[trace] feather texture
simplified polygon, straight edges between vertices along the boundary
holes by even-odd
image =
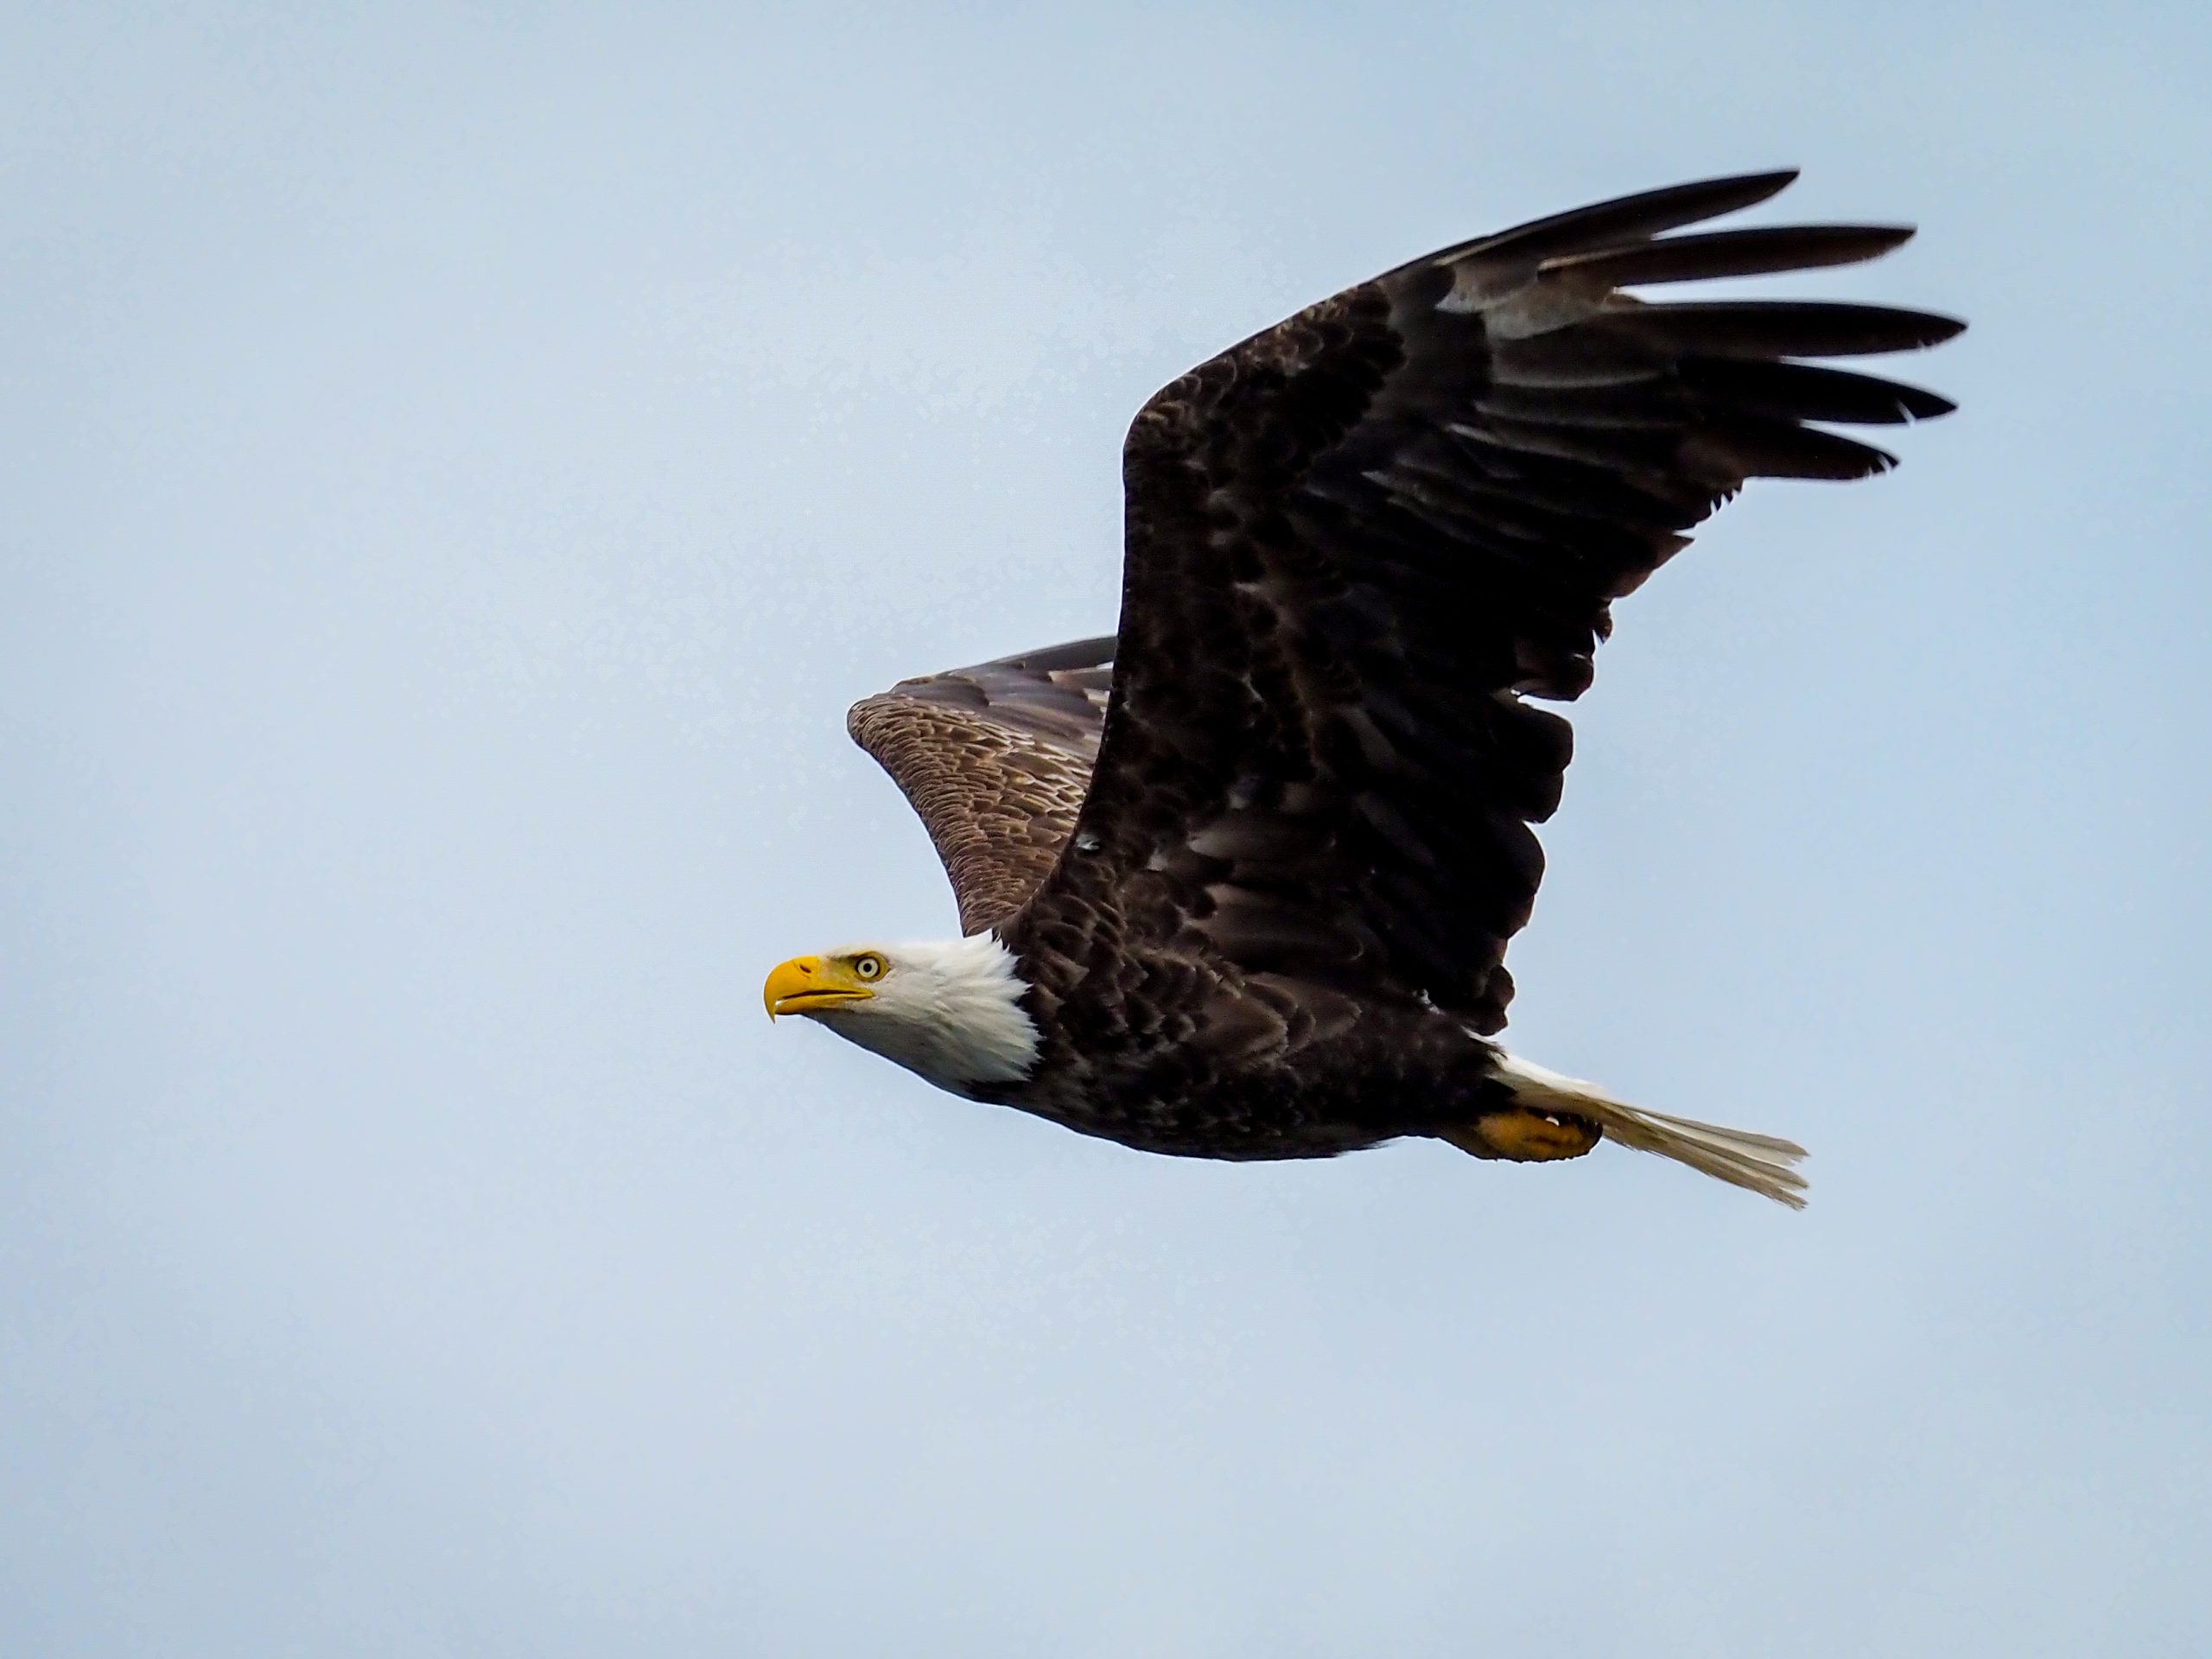
[[[907,681],[854,705],[848,714],[848,732],[893,779],[921,818],[952,881],[964,934],[975,934],[1017,908],[1049,872],[1073,828],[1096,755],[1111,674],[1114,639],[1109,637],[1071,643]]]

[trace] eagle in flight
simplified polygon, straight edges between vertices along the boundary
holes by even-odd
[[[952,942],[855,944],[782,963],[764,987],[769,1014],[804,1014],[950,1090],[1154,1153],[1247,1160],[1329,1156],[1407,1135],[1435,1137],[1486,1160],[1571,1160],[1609,1139],[1800,1207],[1802,1149],[1788,1141],[1646,1111],[1509,1053],[1497,1041],[1514,988],[1502,957],[1530,912],[1543,861],[1534,831],[1559,804],[1572,730],[1546,703],[1580,696],[1618,601],[1687,543],[1687,533],[1755,476],[1850,480],[1888,470],[1892,455],[1827,429],[1941,416],[1954,405],[1928,391],[1804,360],[1923,349],[1964,327],[1943,315],[1853,303],[1724,299],[1649,302],[1629,289],[1863,262],[1905,242],[1909,227],[1818,225],[1672,232],[1770,199],[1796,176],[1785,170],[1687,184],[1590,206],[1442,250],[1312,306],[1183,374],[1144,404],[1124,442],[1125,566],[1118,633],[905,682],[851,709],[849,731],[888,772],[922,819],[956,890],[963,937]]]

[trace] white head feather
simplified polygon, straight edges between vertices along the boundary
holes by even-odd
[[[925,941],[894,945],[849,944],[829,954],[834,958],[873,954],[885,963],[867,999],[821,1008],[810,1014],[838,1034],[908,1069],[940,1088],[965,1095],[976,1084],[1010,1083],[1026,1077],[1035,1063],[1040,1041],[1036,1027],[1020,1002],[1027,986],[1015,971],[1015,957],[989,932],[952,941]]]

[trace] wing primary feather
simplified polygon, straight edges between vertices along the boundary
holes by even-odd
[[[1543,265],[1545,276],[1558,273],[1601,281],[1612,287],[1724,278],[1861,263],[1891,251],[1915,234],[1910,226],[1807,226],[1743,229],[1694,234],[1561,257]]]
[[[1702,181],[1630,194],[1534,220],[1444,250],[1417,264],[1452,264],[1467,257],[1498,255],[1537,261],[1599,248],[1618,242],[1643,240],[1675,228],[1751,207],[1777,194],[1799,176],[1795,168]]]
[[[1897,424],[1942,416],[1956,409],[1953,401],[1924,389],[1853,372],[1796,363],[1721,358],[1690,358],[1681,365],[1680,382],[1690,396],[1712,405],[1780,418],[1863,424]]]
[[[1676,353],[1759,357],[1814,357],[1873,354],[1924,348],[1950,339],[1964,329],[1964,322],[1945,316],[1893,308],[1828,302],[1741,301],[1678,302],[1650,305],[1628,304],[1585,326],[1651,344]]]
[[[1841,481],[1878,474],[1894,467],[1897,458],[1885,451],[1834,434],[1789,422],[1745,420],[1709,425],[1685,440],[1685,457],[1691,464],[1709,466],[1715,471],[1745,477],[1792,478]]]

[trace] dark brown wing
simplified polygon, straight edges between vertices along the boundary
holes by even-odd
[[[848,731],[890,774],[921,817],[955,889],[963,933],[976,933],[1020,906],[1052,867],[1072,830],[1094,764],[1113,667],[1114,639],[1111,636],[1057,646],[902,683],[853,706],[848,715]]]
[[[1501,957],[1529,912],[1543,861],[1531,826],[1555,810],[1572,745],[1567,722],[1523,698],[1573,699],[1587,686],[1611,601],[1634,589],[1749,477],[1854,478],[1887,469],[1892,457],[1810,423],[1895,423],[1947,413],[1949,403],[1923,391],[1793,359],[1920,348],[1958,333],[1954,320],[1864,305],[1729,301],[1646,305],[1618,287],[1797,269],[1874,257],[1910,236],[1896,227],[1789,227],[1654,238],[1770,197],[1795,175],[1777,173],[1683,186],[1592,207],[1445,251],[1314,306],[1193,370],[1158,393],[1136,417],[1124,448],[1127,539],[1120,649],[1103,748],[1074,845],[1025,918],[1040,938],[1108,916],[1126,939],[1210,945],[1243,967],[1374,995],[1425,995],[1488,1032],[1500,1027],[1511,988]]]

